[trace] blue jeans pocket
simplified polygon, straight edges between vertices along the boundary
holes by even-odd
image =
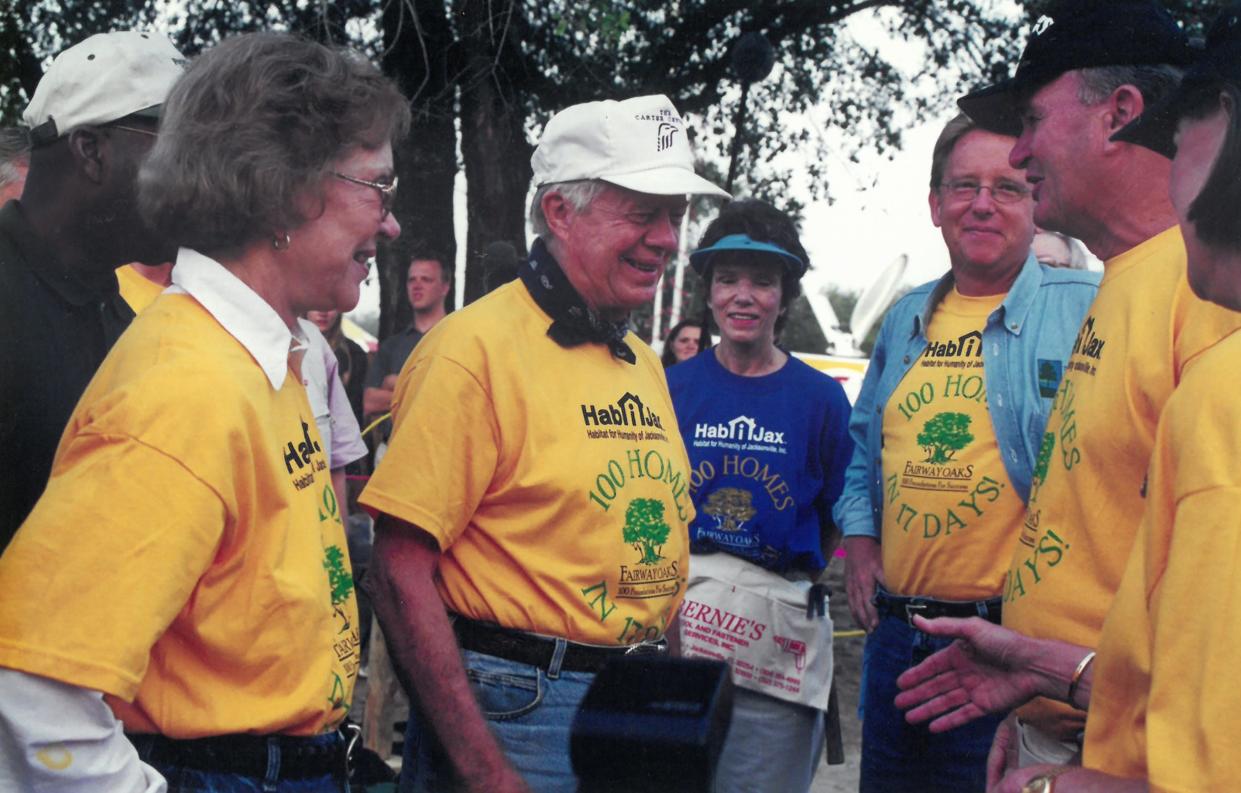
[[[497,659],[476,655],[466,650],[465,657],[467,675],[476,699],[485,718],[492,721],[506,721],[520,718],[537,710],[542,703],[546,692],[546,682],[544,672],[534,667],[521,667],[511,662],[494,663]]]

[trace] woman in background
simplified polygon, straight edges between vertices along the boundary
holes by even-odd
[[[665,369],[691,358],[710,346],[710,337],[700,322],[689,319],[684,319],[674,325],[665,337],[661,360]]]
[[[362,348],[343,333],[342,326],[344,316],[339,310],[309,311],[307,318],[316,325],[334,352],[338,363],[337,372],[343,385],[352,410],[360,426],[362,420],[362,398],[368,361],[366,353]]]

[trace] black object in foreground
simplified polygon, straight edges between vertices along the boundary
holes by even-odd
[[[580,783],[579,793],[614,793],[637,791],[676,791],[680,793],[709,793],[713,788],[714,773],[731,719],[733,692],[727,664],[717,661],[638,656],[611,661],[598,673],[573,722],[571,738],[571,761]]]

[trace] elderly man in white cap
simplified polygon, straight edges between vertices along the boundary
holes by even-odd
[[[683,597],[688,556],[689,467],[657,355],[627,330],[628,313],[651,299],[675,249],[688,194],[728,195],[695,174],[685,124],[666,96],[570,106],[549,121],[532,160],[537,189],[530,212],[537,239],[517,279],[440,322],[416,348],[397,381],[391,447],[360,501],[380,514],[369,586],[398,668],[416,700],[420,726],[407,735],[407,759],[417,770],[416,789],[576,791],[569,759],[569,724],[596,671],[609,659],[635,649],[657,652]]]
[[[24,193],[0,211],[0,371],[0,531],[1,552],[46,487],[56,446],[79,396],[134,314],[119,295],[115,268],[134,261],[156,264],[175,258],[175,252],[140,220],[135,199],[137,167],[155,139],[160,106],[183,69],[184,58],[167,39],[155,34],[127,31],[95,35],[61,53],[48,68],[23,116],[33,141]]]

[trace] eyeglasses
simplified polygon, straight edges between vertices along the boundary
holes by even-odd
[[[157,131],[148,129],[145,129],[118,124],[109,124],[106,128],[123,130],[153,137],[158,137]]]
[[[1003,183],[995,185],[984,185],[972,180],[963,179],[950,181],[941,185],[941,189],[953,202],[972,202],[984,188],[989,191],[993,200],[1001,204],[1011,204],[1019,202],[1030,195],[1030,190],[1020,185],[1012,183]]]
[[[345,181],[374,189],[379,193],[381,204],[381,221],[385,220],[391,212],[396,196],[399,178],[394,176],[390,183],[371,181],[332,171],[332,175]]]

